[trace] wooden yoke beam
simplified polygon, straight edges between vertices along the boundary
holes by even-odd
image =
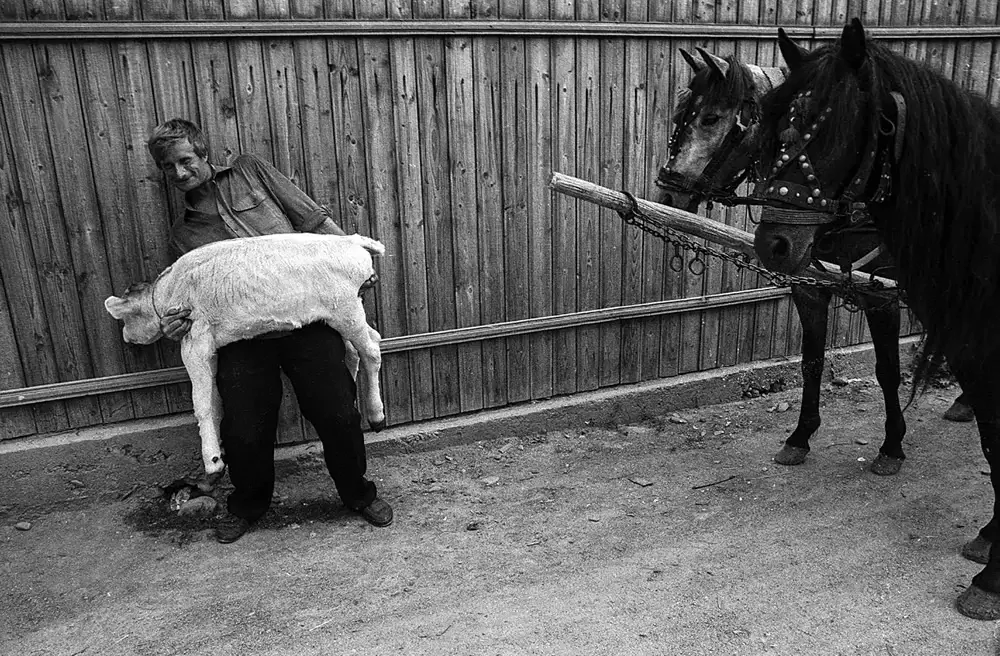
[[[642,213],[660,221],[671,228],[712,242],[748,255],[756,259],[756,254],[753,247],[754,237],[752,233],[695,214],[642,199],[637,199],[639,209]],[[620,212],[627,212],[632,206],[627,196],[621,192],[600,186],[584,180],[554,171],[549,186],[557,192]],[[823,262],[821,263],[832,271],[822,271],[811,266],[801,275],[832,282],[843,282],[847,276],[836,272],[839,267]],[[879,282],[887,289],[896,289],[896,281],[855,271],[850,274],[856,283]]]

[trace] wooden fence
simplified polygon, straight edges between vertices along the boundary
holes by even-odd
[[[138,280],[151,279],[168,264],[165,239],[179,202],[145,152],[145,138],[156,123],[176,115],[193,119],[208,131],[214,161],[249,151],[272,161],[315,198],[333,208],[345,229],[375,236],[389,249],[378,265],[382,284],[367,300],[370,319],[384,335],[383,387],[390,425],[405,423],[797,353],[801,331],[785,290],[769,288],[728,264],[710,263],[705,276],[670,270],[671,248],[625,225],[608,210],[551,193],[546,183],[554,170],[645,196],[664,156],[676,90],[690,77],[677,49],[699,46],[765,65],[776,65],[775,25],[783,25],[807,47],[837,35],[845,20],[859,15],[875,35],[997,101],[997,0],[701,2],[392,2],[324,0],[6,0],[0,4],[0,327],[0,439],[10,439],[190,410],[189,391],[174,343],[137,348],[122,344],[120,326],[103,309],[104,298]],[[830,333],[831,346],[865,342],[863,319],[837,309]],[[286,442],[311,438],[293,403],[285,403],[280,439]],[[715,211],[717,219],[751,230],[746,211]]]

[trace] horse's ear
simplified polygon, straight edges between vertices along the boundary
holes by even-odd
[[[700,62],[692,56],[692,55],[682,48],[679,48],[680,53],[684,59],[688,64],[696,73],[700,71],[705,65]]]
[[[797,69],[801,63],[807,51],[794,44],[783,29],[779,27],[778,32],[778,42],[780,51],[789,69],[793,71]]]
[[[696,47],[696,50],[708,66],[722,77],[725,78],[729,69],[729,63],[724,59],[707,51],[700,47]]]
[[[864,29],[859,19],[854,17],[849,25],[846,25],[842,33],[840,55],[852,68],[856,69],[860,67],[864,60],[866,55],[866,47]]]

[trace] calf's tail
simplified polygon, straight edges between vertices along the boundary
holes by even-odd
[[[385,246],[380,242],[372,238],[361,235],[355,234],[349,236],[353,241],[375,255],[383,255],[385,251]]]

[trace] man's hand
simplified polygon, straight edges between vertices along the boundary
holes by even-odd
[[[366,292],[373,287],[379,282],[379,277],[377,273],[373,273],[373,275],[366,280],[361,286],[359,290],[359,297],[363,297]]]
[[[171,309],[161,317],[160,322],[161,330],[164,336],[173,341],[180,341],[190,330],[192,322],[188,317],[191,313],[190,309],[176,307]]]

